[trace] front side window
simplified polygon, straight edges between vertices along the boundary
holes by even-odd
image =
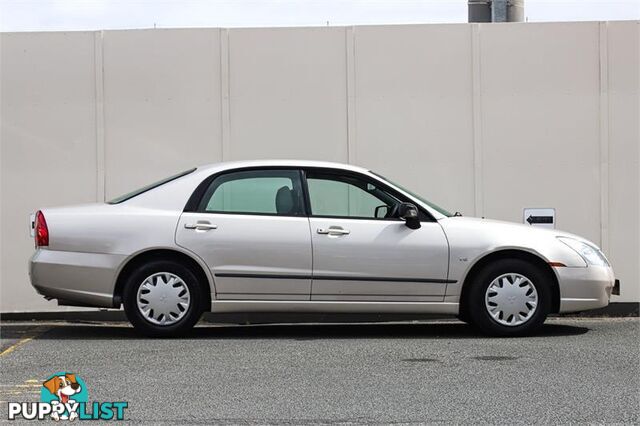
[[[441,214],[448,217],[452,217],[455,215],[448,211],[432,202],[419,195],[396,183],[375,172],[372,171],[370,172],[395,186],[405,192],[432,208]]]
[[[227,173],[217,177],[211,182],[200,203],[198,211],[214,213],[259,214],[289,216],[296,216],[304,214],[300,176],[298,170],[252,170]]]
[[[362,218],[371,219],[383,219],[393,217],[393,212],[398,200],[374,184],[354,177],[314,172],[308,172],[307,177],[307,184],[309,193],[311,212],[313,216]]]

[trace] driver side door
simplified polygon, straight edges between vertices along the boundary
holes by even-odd
[[[310,214],[313,256],[312,301],[443,301],[446,289],[448,269],[448,244],[442,228],[435,220],[422,220],[420,229],[411,229],[398,217],[385,217],[381,212],[391,212],[398,203],[406,201],[384,189],[379,183],[364,174],[324,170],[306,170],[306,185]]]

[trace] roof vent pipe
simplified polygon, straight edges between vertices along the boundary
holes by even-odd
[[[524,19],[524,0],[468,0],[468,20],[471,23],[486,22],[522,22]]]

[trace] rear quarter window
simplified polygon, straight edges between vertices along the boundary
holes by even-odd
[[[140,188],[128,193],[115,198],[106,202],[109,204],[118,204],[133,198],[143,193],[159,187],[167,183],[187,175],[194,172],[197,168],[193,168],[171,176],[158,181]]]

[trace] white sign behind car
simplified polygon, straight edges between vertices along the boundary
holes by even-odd
[[[554,229],[555,227],[555,208],[525,208],[523,211],[523,223],[538,227]]]

